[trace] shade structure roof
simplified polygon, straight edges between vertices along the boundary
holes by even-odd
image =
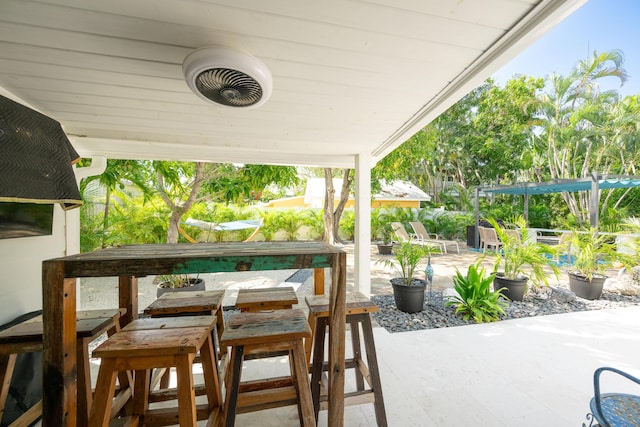
[[[593,180],[589,178],[582,179],[556,180],[558,181],[539,183],[524,183],[507,186],[500,186],[492,188],[482,188],[482,191],[486,193],[520,195],[536,195],[563,192],[569,192],[588,191],[592,189]],[[599,190],[600,189],[629,188],[640,187],[640,176],[617,176],[612,177],[601,178],[597,180]]]
[[[1,0],[0,5],[0,93],[20,101],[61,123],[76,150],[84,157],[103,156],[108,158],[200,161],[338,167],[354,167],[356,159],[365,156],[373,165],[461,98],[560,21],[581,6],[587,0],[330,0],[318,2],[243,0]],[[220,46],[260,59],[272,76],[272,95],[265,104],[253,109],[228,108],[202,100],[191,91],[182,72],[183,61],[198,48]]]

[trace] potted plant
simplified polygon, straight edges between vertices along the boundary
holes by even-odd
[[[433,252],[435,248],[428,245],[423,245],[407,242],[403,242],[393,247],[393,258],[379,261],[386,265],[393,268],[400,273],[400,277],[391,279],[391,283],[394,291],[394,299],[398,310],[409,313],[419,312],[423,310],[426,285],[425,280],[415,278],[417,268],[419,263]]]
[[[617,252],[613,236],[600,234],[597,228],[592,227],[587,231],[581,231],[577,229],[571,229],[571,234],[565,248],[571,255],[572,266],[568,273],[570,290],[580,297],[591,300],[600,299],[606,278],[605,269],[611,267],[615,261],[627,262],[627,257]]]
[[[165,293],[170,292],[193,291],[205,291],[205,284],[204,279],[200,278],[199,276],[193,277],[187,274],[175,274],[173,275],[162,275],[158,276],[159,282],[157,286],[157,297],[159,297]]]
[[[549,266],[557,278],[559,274],[559,269],[553,261],[554,249],[545,244],[535,242],[530,238],[526,222],[523,216],[518,216],[512,221],[516,229],[508,230],[500,226],[495,219],[488,219],[489,223],[494,227],[502,245],[502,252],[496,256],[494,270],[496,274],[494,281],[495,290],[504,288],[503,295],[514,301],[522,301],[528,289],[529,279],[536,286],[548,284],[547,275],[545,267]],[[496,272],[502,264],[503,272]]]
[[[467,274],[464,277],[456,268],[456,274],[453,278],[454,288],[457,294],[451,300],[447,301],[446,306],[456,306],[456,314],[462,314],[465,320],[472,318],[478,323],[496,321],[505,313],[504,309],[508,304],[500,299],[503,289],[492,291],[491,286],[495,276],[495,272],[487,276],[484,267],[480,266],[481,260],[475,264],[469,265]]]
[[[390,214],[385,210],[381,208],[376,208],[371,210],[371,241],[376,243],[379,255],[391,255],[393,242],[393,232],[389,224]]]
[[[381,255],[391,255],[393,247],[393,239],[392,241],[393,232],[390,226],[387,225],[381,229],[379,233],[380,239],[377,245],[378,253]]]

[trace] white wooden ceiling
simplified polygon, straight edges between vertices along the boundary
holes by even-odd
[[[0,0],[0,93],[21,101],[61,122],[75,147],[83,156],[102,155],[112,158],[198,160],[225,162],[353,167],[355,155],[371,155],[374,162],[383,157],[587,0],[59,0]],[[215,45],[247,52],[263,61],[273,73],[273,93],[268,103],[255,109],[229,109],[206,103],[188,89],[180,68],[185,57],[196,48]]]

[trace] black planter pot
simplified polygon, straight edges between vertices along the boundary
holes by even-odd
[[[414,313],[422,311],[424,307],[426,284],[423,280],[417,279],[413,279],[411,286],[403,285],[401,279],[392,279],[391,282],[393,287],[395,304],[398,310],[409,313]]]
[[[502,294],[513,301],[523,301],[527,288],[528,277],[522,276],[515,279],[508,279],[504,277],[504,273],[497,273],[493,283],[494,291],[504,288]]]
[[[190,285],[178,288],[170,287],[163,287],[164,282],[157,285],[157,298],[164,294],[170,292],[179,292],[202,291],[206,290],[205,283],[204,279],[200,278],[190,278],[189,281]]]
[[[570,290],[576,294],[579,297],[590,300],[600,299],[605,281],[606,281],[607,277],[602,275],[594,274],[591,280],[588,280],[586,276],[575,272],[568,272]]]
[[[392,253],[393,245],[391,244],[377,244],[378,252],[381,255],[391,255]]]

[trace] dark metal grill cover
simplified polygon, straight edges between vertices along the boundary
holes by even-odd
[[[260,85],[250,76],[240,71],[222,68],[207,70],[199,74],[196,79],[196,86],[199,92],[207,98],[217,103],[228,106],[235,107],[247,107],[255,104],[260,101],[263,95]]]
[[[60,123],[40,113],[0,95],[0,202],[60,203],[65,210],[78,207],[82,204],[72,165],[80,159],[61,127]]]

